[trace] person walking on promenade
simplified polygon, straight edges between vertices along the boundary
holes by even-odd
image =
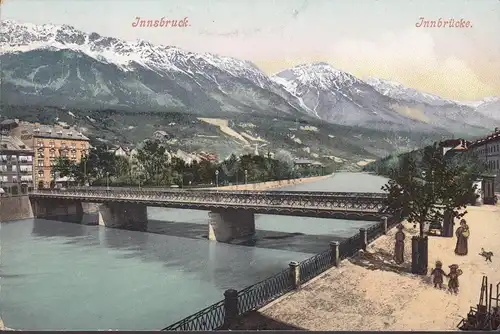
[[[400,223],[397,227],[398,230],[395,235],[395,244],[394,259],[397,264],[402,264],[404,261],[404,246],[405,234],[403,231],[404,226]]]
[[[456,229],[456,233],[457,240],[455,250],[455,254],[460,256],[464,256],[468,254],[468,239],[470,235],[470,232],[469,227],[464,219],[462,219],[460,223],[460,227]]]
[[[436,261],[435,266],[436,267],[432,270],[430,275],[433,276],[433,283],[435,288],[439,287],[439,289],[442,289],[444,280],[443,277],[448,275],[443,271],[442,266],[442,262],[440,261]]]
[[[463,274],[463,272],[459,267],[457,264],[453,264],[449,266],[451,272],[447,275],[449,280],[448,281],[448,291],[451,293],[458,294],[459,288],[459,282],[458,277]]]

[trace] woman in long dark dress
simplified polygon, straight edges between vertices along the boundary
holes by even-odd
[[[397,227],[398,230],[395,235],[395,244],[394,259],[397,264],[401,264],[404,263],[404,245],[405,235],[403,231],[404,226],[400,223]]]
[[[460,223],[460,227],[456,230],[456,234],[457,240],[455,250],[455,254],[460,256],[464,256],[468,254],[468,239],[470,235],[470,232],[469,227],[466,222],[466,221],[462,219]]]

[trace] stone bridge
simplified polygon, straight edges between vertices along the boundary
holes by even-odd
[[[110,227],[126,228],[136,230],[147,230],[147,207],[159,207],[204,210],[209,211],[209,239],[225,242],[250,236],[255,233],[255,214],[287,215],[358,220],[380,220],[384,206],[385,194],[377,193],[304,192],[276,191],[239,191],[151,189],[125,188],[87,188],[56,190],[35,190],[29,194],[35,218],[57,219],[64,220],[64,217],[71,217],[71,221],[81,221],[84,213],[82,203],[98,203],[99,224]]]

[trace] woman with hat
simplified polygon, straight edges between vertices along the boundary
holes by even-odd
[[[462,219],[460,223],[460,227],[456,229],[456,234],[457,240],[455,250],[455,254],[460,256],[464,256],[468,254],[468,239],[470,235],[470,232],[469,227],[464,219]]]
[[[458,277],[463,274],[463,272],[459,267],[457,264],[453,264],[449,266],[450,270],[450,272],[448,275],[448,290],[451,294],[451,292],[458,294],[459,286],[459,282]]]
[[[396,240],[395,244],[394,259],[397,264],[402,264],[404,261],[404,245],[405,235],[403,231],[404,225],[400,224],[396,226],[398,230],[395,235],[395,240]]]

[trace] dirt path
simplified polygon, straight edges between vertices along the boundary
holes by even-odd
[[[286,329],[297,328],[314,330],[454,330],[462,317],[466,316],[469,308],[478,302],[482,276],[487,275],[491,284],[500,282],[500,206],[468,207],[469,214],[465,217],[471,229],[471,236],[469,240],[469,255],[462,257],[454,255],[455,238],[429,237],[429,268],[433,267],[436,260],[443,261],[443,269],[448,272],[448,265],[455,263],[465,272],[460,278],[461,290],[457,296],[431,287],[431,277],[419,277],[408,273],[410,260],[411,235],[418,232],[412,225],[405,223],[406,231],[405,264],[397,267],[392,261],[395,230],[380,238],[364,252],[352,259],[344,261],[339,268],[333,268],[304,286],[298,291],[287,295],[243,319],[234,329]],[[487,263],[479,254],[482,247],[494,253],[493,263]]]

